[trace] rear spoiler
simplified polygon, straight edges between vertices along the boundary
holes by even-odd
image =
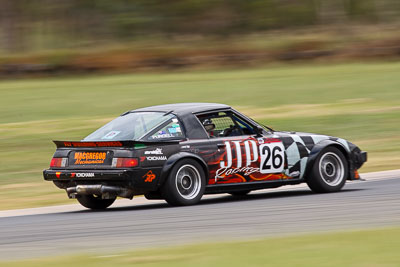
[[[105,147],[124,147],[139,148],[143,148],[149,145],[163,145],[178,144],[180,140],[170,140],[162,142],[140,141],[129,141],[131,140],[125,141],[61,141],[53,140],[53,141],[57,147],[58,148],[82,148]]]

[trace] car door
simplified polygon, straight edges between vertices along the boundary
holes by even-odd
[[[285,177],[285,157],[284,146],[279,138],[275,138],[271,135],[256,135],[255,126],[245,119],[230,111],[222,111],[198,115],[198,118],[205,128],[209,136],[209,142],[213,144],[216,151],[212,162],[209,162],[209,184],[247,183],[281,179]]]

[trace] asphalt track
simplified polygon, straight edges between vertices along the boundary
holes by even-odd
[[[305,186],[288,186],[273,190],[255,191],[246,197],[235,198],[226,194],[222,195],[206,196],[199,205],[187,207],[170,207],[162,201],[147,201],[142,198],[138,198],[131,201],[120,201],[106,211],[96,212],[86,210],[78,205],[70,205],[0,212],[0,261],[77,253],[101,253],[105,256],[118,253],[124,250],[153,247],[163,247],[172,245],[202,242],[260,238],[270,236],[369,228],[391,226],[400,226],[400,170],[361,175],[366,181],[348,182],[341,192],[328,194],[314,194]]]

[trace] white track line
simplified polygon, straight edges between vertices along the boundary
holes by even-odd
[[[5,217],[23,216],[32,215],[39,215],[57,213],[66,212],[70,212],[86,210],[79,204],[70,204],[68,205],[48,206],[44,207],[34,208],[21,209],[9,210],[0,211],[0,218]],[[363,180],[360,182],[370,182],[380,180],[387,180],[396,178],[400,178],[400,169],[396,170],[393,170],[377,172],[364,173],[360,175]],[[119,207],[128,207],[136,205],[151,204],[156,204],[165,203],[165,200],[148,200],[143,197],[137,197],[132,200],[124,199],[118,199],[112,206],[112,208]],[[258,190],[253,193],[255,194],[259,193],[274,192],[287,191],[293,189],[304,189],[308,188],[306,184],[302,184],[282,186],[282,187],[272,189]],[[219,195],[207,195],[203,197],[203,199],[212,198],[217,198],[225,195],[224,193]],[[355,181],[350,183],[356,183],[361,181]]]

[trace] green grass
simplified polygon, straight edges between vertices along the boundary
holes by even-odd
[[[0,87],[0,209],[29,207],[69,202],[62,191],[42,181],[41,171],[47,167],[55,148],[51,139],[78,140],[126,110],[157,104],[183,102],[219,102],[228,104],[266,124],[280,130],[294,130],[319,133],[343,137],[357,144],[364,150],[369,151],[369,161],[361,170],[365,172],[399,168],[400,152],[400,137],[399,133],[400,117],[400,62],[389,62],[385,63],[361,63],[329,65],[274,65],[253,69],[239,69],[143,74],[103,75],[80,77],[56,78],[44,78],[2,81]]]
[[[0,262],[1,266],[13,267],[24,266],[99,266],[150,266],[172,266],[176,267],[183,266],[227,266],[231,267],[238,266],[316,266],[320,267],[327,266],[340,266],[353,267],[376,266],[389,267],[400,266],[400,255],[398,251],[400,244],[400,228],[369,230],[335,233],[306,235],[290,237],[271,238],[254,241],[221,243],[213,243],[136,251],[91,255],[77,255],[11,262]]]

